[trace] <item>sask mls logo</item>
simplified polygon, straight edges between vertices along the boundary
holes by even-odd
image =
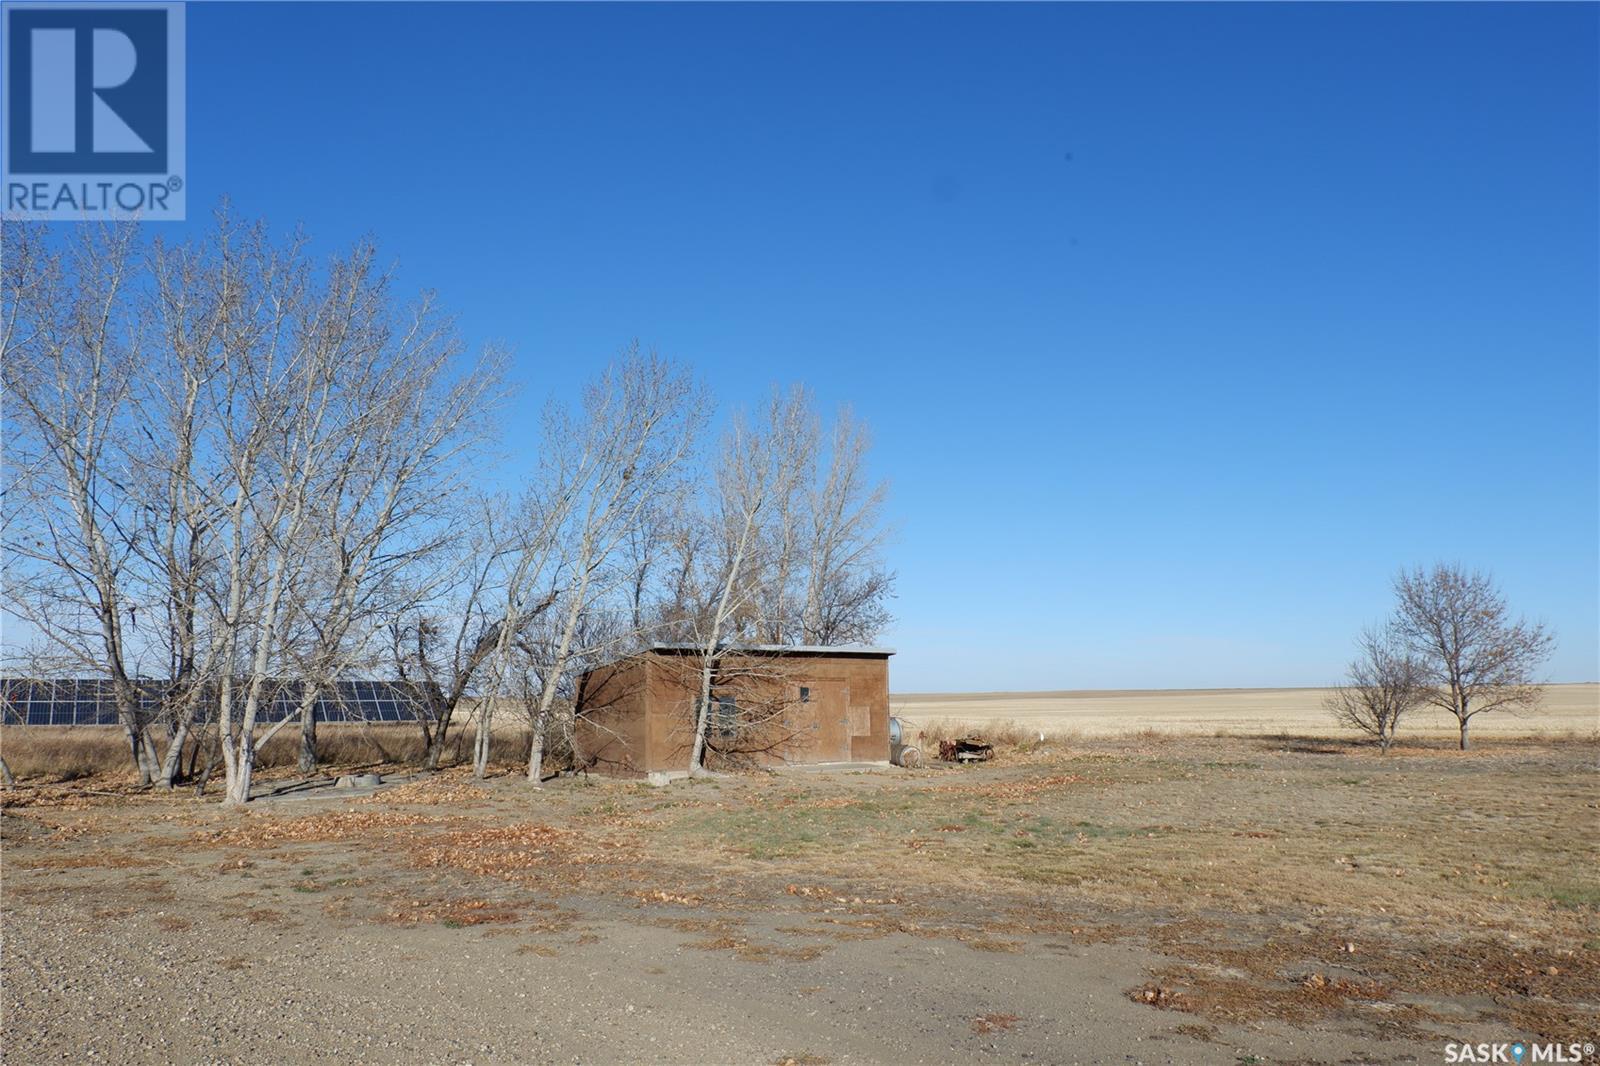
[[[4,217],[27,220],[75,220],[105,218],[178,219],[184,218],[184,148],[183,5],[176,3],[80,4],[4,4],[4,132],[3,145]]]
[[[1447,1064],[1468,1063],[1489,1063],[1525,1066],[1544,1063],[1557,1064],[1575,1064],[1593,1062],[1596,1049],[1594,1043],[1525,1043],[1521,1040],[1514,1042],[1447,1043],[1444,1060]]]

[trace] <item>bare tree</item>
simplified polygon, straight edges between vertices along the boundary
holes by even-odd
[[[1372,737],[1386,754],[1391,745],[1400,720],[1405,713],[1427,700],[1427,685],[1422,664],[1414,658],[1403,637],[1392,624],[1364,630],[1358,640],[1358,656],[1349,664],[1346,683],[1335,688],[1326,701],[1327,708],[1339,724],[1362,731]]]
[[[500,555],[508,561],[502,579],[497,583],[498,609],[492,629],[493,643],[488,652],[476,705],[477,728],[474,756],[474,776],[480,779],[486,776],[495,716],[501,705],[526,704],[522,699],[525,683],[526,633],[558,601],[561,591],[558,585],[561,535],[577,499],[579,482],[567,476],[550,476],[530,488],[523,498],[520,517],[512,523]]]
[[[110,677],[118,717],[142,784],[150,784],[158,770],[133,683],[138,669],[128,631],[137,626],[139,606],[124,577],[130,554],[128,530],[136,523],[120,481],[127,469],[122,444],[140,350],[140,333],[127,296],[137,270],[134,227],[83,227],[66,247],[50,247],[33,228],[12,224],[4,227],[3,317],[0,321],[0,367],[14,435],[8,447],[6,586],[8,604],[65,664]]]
[[[316,511],[316,498],[352,427],[342,420],[336,387],[345,358],[359,358],[361,342],[350,343],[372,306],[371,250],[363,249],[331,266],[326,287],[318,286],[298,248],[270,279],[263,301],[266,321],[241,335],[242,344],[223,346],[224,373],[216,397],[232,479],[219,503],[226,514],[230,548],[221,622],[228,650],[219,688],[218,715],[225,775],[225,803],[248,802],[257,751],[289,718],[258,738],[255,730],[276,692],[271,680],[280,654],[287,595],[304,560],[306,533]]]
[[[456,715],[468,698],[475,674],[494,648],[498,629],[487,621],[476,602],[454,618],[447,634],[443,619],[425,613],[394,618],[389,631],[395,669],[400,679],[418,684],[421,695],[413,714],[423,736],[423,768],[429,771],[438,769]]]
[[[845,407],[826,430],[812,411],[810,395],[803,389],[794,389],[791,398],[794,408],[790,467],[770,499],[758,543],[740,580],[751,588],[739,617],[750,629],[749,637],[769,643],[821,645],[871,641],[890,622],[886,601],[892,594],[894,575],[883,566],[882,549],[887,533],[883,517],[888,485],[870,480],[867,469],[870,435]]]
[[[627,534],[623,547],[625,613],[629,629],[642,637],[660,624],[658,607],[661,600],[660,585],[664,569],[673,558],[674,539],[684,506],[686,491],[665,494],[652,505],[643,509]]]
[[[513,519],[462,512],[463,458],[484,435],[500,369],[495,358],[464,366],[459,341],[428,298],[402,308],[370,244],[321,264],[299,234],[282,241],[221,211],[214,227],[189,243],[140,242],[136,228],[83,227],[66,246],[8,227],[0,337],[12,437],[4,517],[6,599],[41,638],[31,657],[41,675],[107,675],[140,780],[173,784],[206,744],[220,752],[229,804],[248,801],[257,750],[280,729],[300,724],[302,767],[315,765],[315,706],[342,677],[380,660],[417,685],[429,767],[436,766],[460,709],[477,708],[476,772],[483,774],[497,706],[526,705],[533,728],[527,775],[538,780],[545,737],[572,734],[574,673],[660,637],[687,636],[704,651],[694,762],[700,768],[720,654],[739,643],[856,640],[881,626],[890,582],[878,559],[882,489],[864,482],[865,433],[842,416],[825,477],[817,478],[818,423],[801,388],[774,397],[759,427],[736,423],[701,513],[693,505],[692,450],[710,403],[685,370],[633,346],[587,389],[580,409],[551,411],[539,464]]]
[[[386,629],[392,665],[400,680],[416,685],[422,695],[416,716],[424,744],[423,767],[437,770],[457,715],[465,712],[479,692],[479,680],[500,644],[503,565],[511,546],[507,531],[511,524],[503,501],[492,497],[479,497],[472,506],[462,508],[454,537],[429,557],[439,579],[420,589],[409,604],[394,608]],[[544,609],[536,606],[532,613],[536,618]]]
[[[820,423],[812,410],[810,393],[799,385],[791,391],[792,418],[789,429],[793,436],[788,445],[788,467],[774,484],[766,522],[761,523],[762,539],[747,571],[753,590],[750,606],[753,613],[751,638],[774,644],[790,643],[802,639],[804,612],[811,582],[807,571],[809,540],[816,516],[811,507],[816,486]]]
[[[1398,601],[1396,621],[1397,632],[1424,667],[1429,690],[1426,701],[1452,714],[1458,722],[1460,750],[1469,749],[1469,721],[1478,714],[1498,710],[1531,709],[1542,696],[1536,673],[1552,652],[1555,638],[1540,624],[1511,618],[1506,601],[1488,574],[1441,563],[1430,570],[1419,568],[1397,574],[1393,586]]]
[[[698,509],[703,493],[697,493],[692,497],[679,499],[661,517],[654,541],[660,560],[647,557],[645,574],[635,574],[640,619],[649,622],[637,628],[641,635],[648,630],[661,640],[692,640],[709,619],[710,600],[705,589],[712,537],[710,526]],[[653,592],[649,583],[651,574],[659,576]]]
[[[588,387],[577,419],[556,408],[546,422],[546,448],[555,460],[547,466],[553,482],[545,494],[566,502],[565,518],[555,531],[560,550],[554,559],[556,581],[563,585],[561,621],[534,664],[541,683],[532,717],[532,740],[526,777],[535,785],[540,781],[546,729],[576,651],[574,640],[592,607],[609,593],[626,585],[631,574],[622,561],[629,538],[663,498],[675,492],[705,416],[706,398],[686,372],[652,353],[641,353],[636,343]],[[570,719],[570,702],[563,717]]]
[[[807,437],[808,415],[804,391],[798,388],[772,396],[763,422],[752,426],[742,415],[735,417],[725,438],[708,521],[711,546],[708,552],[709,578],[701,586],[709,593],[706,608],[695,612],[695,643],[701,647],[694,733],[689,764],[692,775],[705,773],[704,760],[712,713],[712,695],[719,664],[730,643],[760,631],[749,609],[760,600],[761,586],[752,576],[760,572],[762,546],[774,540],[770,526],[775,502],[789,495],[798,471],[803,469],[799,453]],[[738,631],[741,618],[745,619],[745,633]]]
[[[223,263],[238,254],[246,261],[230,270],[244,281],[211,355],[203,400],[213,432],[207,446],[225,476],[196,485],[216,523],[214,576],[208,584],[210,626],[218,641],[216,699],[228,804],[248,801],[257,751],[293,714],[257,736],[286,671],[305,677],[302,693],[330,683],[364,641],[372,606],[397,568],[429,548],[437,517],[434,490],[450,486],[453,461],[470,435],[471,419],[494,377],[493,364],[455,367],[459,344],[427,300],[403,310],[392,295],[392,279],[375,267],[375,249],[366,244],[320,268],[297,240],[286,245],[220,243],[216,254]]]
[[[892,594],[894,575],[882,565],[882,547],[887,534],[882,516],[888,485],[870,481],[865,467],[871,439],[867,430],[847,408],[840,411],[833,425],[825,477],[812,484],[808,512],[806,582],[801,643],[823,645],[872,641],[890,620],[885,600]]]
[[[217,428],[203,399],[211,383],[215,356],[226,330],[240,322],[242,302],[253,292],[244,273],[260,256],[265,237],[263,226],[240,226],[225,212],[219,212],[216,228],[194,243],[169,247],[157,240],[145,258],[151,282],[144,319],[151,336],[134,399],[128,441],[129,475],[124,484],[141,519],[131,546],[142,565],[129,571],[130,580],[148,586],[148,599],[160,604],[163,624],[150,637],[166,664],[156,719],[147,729],[166,728],[167,749],[161,761],[161,784],[171,789],[181,773],[184,745],[211,705],[222,649],[222,633],[207,625],[206,599],[216,560],[218,515],[213,488],[227,483],[229,473],[213,443]]]
[[[815,741],[810,731],[798,728],[792,714],[807,698],[800,685],[810,676],[805,666],[792,658],[767,650],[778,646],[729,643],[717,655],[708,697],[692,700],[682,707],[683,717],[673,725],[671,736],[685,738],[684,747],[691,747],[697,736],[703,744],[702,765],[720,768],[748,768],[795,757]],[[704,679],[703,649],[679,645],[657,660],[658,674],[677,690],[700,693]],[[708,708],[704,730],[699,729],[700,708]]]
[[[318,500],[308,541],[314,563],[291,591],[292,607],[305,624],[305,638],[289,645],[298,674],[304,679],[297,712],[302,734],[300,769],[308,772],[316,767],[314,701],[368,653],[372,634],[391,619],[397,598],[409,599],[436,580],[439,550],[461,518],[462,457],[473,453],[489,428],[502,366],[496,351],[451,378],[462,358],[462,346],[427,296],[407,314],[398,333],[377,337],[376,357],[347,369],[339,403],[360,429],[345,435]]]

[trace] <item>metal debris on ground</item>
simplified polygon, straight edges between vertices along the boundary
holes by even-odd
[[[977,735],[968,735],[950,740],[940,740],[940,760],[947,762],[966,763],[986,761],[992,758],[994,753],[993,746]]]

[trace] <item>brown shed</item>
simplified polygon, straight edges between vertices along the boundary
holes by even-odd
[[[856,645],[830,646],[749,645],[720,654],[712,692],[707,764],[720,767],[889,761],[887,667],[892,650]],[[598,772],[629,776],[687,770],[691,751],[703,649],[688,644],[657,644],[640,654],[594,669],[580,678],[575,739],[578,759]]]

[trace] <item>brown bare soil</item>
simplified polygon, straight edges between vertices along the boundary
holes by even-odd
[[[1591,1042],[1600,1034],[1600,797],[1593,740],[1497,739],[1468,754],[1419,740],[1387,756],[1328,737],[1183,737],[1158,735],[1013,747],[981,767],[751,775],[653,787],[595,778],[561,778],[536,791],[511,772],[479,784],[455,769],[358,799],[295,792],[233,813],[192,795],[139,794],[118,778],[24,786],[5,794],[1,817],[5,1061],[621,1062],[1342,1062],[1441,1061],[1449,1040]]]

